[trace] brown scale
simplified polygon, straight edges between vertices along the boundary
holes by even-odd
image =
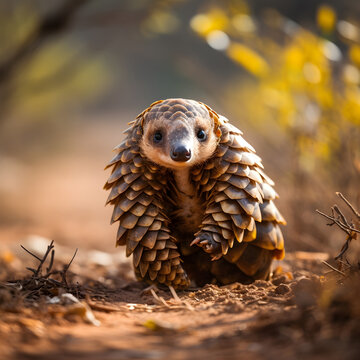
[[[272,260],[284,258],[284,240],[278,224],[285,224],[285,221],[273,202],[278,196],[273,187],[274,183],[264,172],[260,157],[255,154],[255,150],[242,138],[242,132],[230,124],[227,119],[217,114],[206,105],[198,102],[181,99],[171,99],[155,102],[132,122],[130,128],[125,131],[126,139],[114,149],[117,153],[107,166],[112,168],[112,173],[104,188],[111,191],[107,201],[114,206],[111,222],[119,222],[117,237],[117,245],[126,245],[126,256],[133,254],[133,262],[136,276],[148,282],[169,285],[179,288],[187,288],[192,280],[198,285],[215,281],[221,284],[226,284],[236,281],[249,282],[255,279],[268,279]],[[144,121],[155,121],[160,115],[168,119],[183,117],[209,116],[214,122],[214,131],[219,142],[213,157],[191,169],[191,180],[202,205],[201,224],[195,234],[182,232],[175,226],[176,200],[171,197],[177,189],[170,170],[152,163],[140,152],[139,143],[143,134]]]

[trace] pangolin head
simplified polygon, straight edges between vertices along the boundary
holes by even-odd
[[[138,116],[141,123],[143,136],[140,141],[141,154],[152,162],[167,168],[174,169],[189,167],[202,163],[209,159],[215,152],[221,134],[218,115],[206,105],[197,101],[178,98],[180,99],[169,99],[156,102]]]

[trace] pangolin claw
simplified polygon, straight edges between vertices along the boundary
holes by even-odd
[[[221,245],[213,239],[212,235],[208,233],[205,232],[198,235],[200,236],[196,238],[191,244],[192,245],[198,245],[198,246],[203,248],[204,251],[211,254],[215,254],[216,257],[220,251],[220,257],[221,255]]]
[[[190,246],[192,246],[198,244],[201,240],[201,238],[197,237],[199,238],[195,238],[190,244]]]
[[[222,257],[222,253],[219,253],[219,254],[212,256],[211,261],[215,261],[220,259]]]

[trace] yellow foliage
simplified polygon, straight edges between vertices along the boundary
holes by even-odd
[[[292,27],[291,34],[285,43],[278,42],[271,36],[256,34],[257,29],[249,10],[245,13],[223,10],[221,14],[221,26],[213,24],[211,12],[195,16],[192,21],[192,27],[199,35],[203,36],[215,28],[220,29],[229,38],[225,53],[230,59],[257,77],[250,81],[235,79],[226,95],[226,99],[235,112],[239,112],[239,117],[251,119],[252,124],[258,124],[258,129],[267,134],[270,128],[276,124],[289,134],[298,152],[298,163],[303,170],[313,171],[320,162],[331,164],[334,154],[341,149],[341,136],[353,126],[360,126],[360,44],[351,44],[349,51],[349,58],[354,65],[340,62],[344,57],[337,45],[297,25]],[[323,5],[318,8],[317,23],[323,33],[333,32],[337,21],[335,11],[327,5]],[[278,13],[276,24],[277,31],[290,23]],[[340,73],[333,65],[335,63],[343,69]],[[237,42],[231,38],[236,36]]]
[[[356,86],[350,86],[346,88],[344,96],[341,104],[343,112],[344,117],[349,120],[349,121],[355,125],[360,126],[360,89]]]
[[[195,15],[190,21],[190,25],[193,30],[201,36],[205,37],[211,32],[215,30],[225,30],[228,25],[228,19],[224,11],[218,8],[212,8],[208,13],[204,14],[205,13]]]
[[[267,62],[257,53],[248,47],[242,44],[233,42],[229,46],[226,52],[229,57],[235,62],[243,66],[247,70],[253,74],[260,77],[264,76],[268,73],[269,69]]]
[[[347,84],[358,85],[360,82],[360,71],[355,66],[348,64],[347,63],[344,67],[343,72],[343,81]]]
[[[336,22],[336,13],[333,8],[327,5],[322,5],[318,8],[317,15],[317,23],[319,27],[323,32],[328,33],[332,32],[335,26]]]
[[[302,50],[301,47],[296,44],[291,44],[287,49],[285,48],[284,56],[285,64],[289,72],[293,72],[300,73],[302,69],[302,67],[304,63],[304,57],[305,55]]]
[[[356,66],[360,67],[360,45],[354,44],[356,45],[351,46],[349,50],[349,56],[351,60]]]
[[[256,26],[254,21],[253,20],[250,15],[244,14],[236,14],[232,19],[232,24],[234,28],[238,31],[242,33],[250,33],[255,31],[256,30]]]

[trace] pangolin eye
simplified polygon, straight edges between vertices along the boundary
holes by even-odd
[[[154,142],[158,142],[157,143],[161,141],[162,139],[162,133],[159,131],[157,131],[154,135]]]
[[[206,134],[204,130],[200,129],[197,133],[197,137],[200,141],[204,141],[206,138]]]

